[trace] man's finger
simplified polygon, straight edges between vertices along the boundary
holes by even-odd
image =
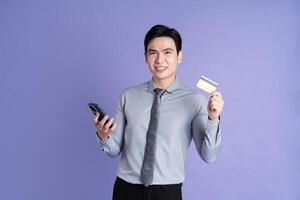
[[[208,105],[213,106],[217,106],[221,108],[222,106],[223,108],[224,103],[216,100],[213,101]]]
[[[109,128],[112,124],[114,120],[113,118],[109,118],[111,119],[106,123],[104,127],[106,131],[107,130],[109,129]]]
[[[212,102],[216,102],[222,104],[224,104],[224,101],[218,98],[213,98],[210,100],[210,104]]]
[[[96,115],[94,117],[94,123],[97,124],[98,124],[98,120],[100,113],[96,113]]]
[[[105,115],[101,121],[100,120],[101,127],[105,127],[104,126],[106,122],[109,117],[108,115]]]
[[[216,103],[211,104],[209,105],[209,109],[212,111],[221,112],[223,108],[222,104]]]
[[[210,97],[216,96],[220,96],[218,97],[222,98],[222,96],[220,92],[219,91],[215,91],[211,93],[210,92]]]
[[[109,130],[114,131],[116,129],[117,125],[117,123],[115,121],[111,129]]]
[[[224,102],[222,98],[223,97],[217,96],[213,96],[209,99],[212,100],[214,100],[220,102]]]

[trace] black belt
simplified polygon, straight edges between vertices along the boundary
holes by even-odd
[[[119,184],[126,186],[131,186],[148,189],[160,188],[162,190],[173,190],[179,187],[182,187],[183,183],[175,184],[167,184],[161,185],[153,184],[155,185],[150,185],[147,187],[146,187],[142,184],[135,184],[127,182],[119,177],[117,176],[116,182]]]

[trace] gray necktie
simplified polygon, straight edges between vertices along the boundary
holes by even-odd
[[[155,90],[154,88],[155,96],[154,101],[151,109],[151,113],[149,125],[147,133],[147,138],[144,157],[141,173],[141,180],[142,182],[146,187],[152,183],[153,178],[154,166],[155,156],[156,144],[156,140],[157,134],[156,134],[158,122],[159,112],[160,98],[162,94],[166,91],[161,89],[157,88]]]

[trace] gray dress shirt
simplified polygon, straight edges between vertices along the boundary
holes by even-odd
[[[154,166],[153,184],[175,184],[182,183],[185,177],[184,166],[189,146],[192,139],[200,156],[205,162],[210,163],[216,159],[219,149],[221,138],[219,124],[219,120],[209,120],[207,110],[207,101],[202,95],[183,85],[177,79],[166,89],[167,91],[161,96],[161,104],[157,134],[156,158]],[[146,136],[150,118],[150,112],[154,97],[154,90],[157,86],[152,79],[149,81],[125,90],[122,94],[118,103],[114,117],[118,126],[111,134],[109,138],[103,141],[97,137],[102,150],[112,157],[121,154],[117,175],[118,176],[128,182],[136,184],[142,184],[140,177],[146,142]]]

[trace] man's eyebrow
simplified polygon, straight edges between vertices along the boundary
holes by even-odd
[[[174,49],[170,48],[167,48],[163,49],[163,51],[174,51]],[[157,52],[157,50],[153,49],[148,49],[147,52],[154,52],[152,51]]]
[[[156,50],[154,49],[148,49],[147,52],[150,52],[153,51],[151,52],[155,51],[156,53]]]
[[[167,49],[163,49],[163,51],[175,51],[171,48],[165,48]]]

